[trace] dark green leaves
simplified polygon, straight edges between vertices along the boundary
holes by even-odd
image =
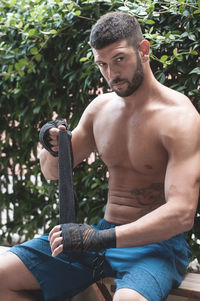
[[[11,244],[12,234],[17,233],[23,240],[32,237],[39,231],[46,231],[58,222],[58,199],[57,182],[46,182],[41,174],[38,158],[38,135],[40,127],[47,121],[57,117],[64,118],[69,122],[72,129],[76,126],[84,109],[95,96],[99,87],[106,91],[107,85],[100,80],[100,75],[93,62],[93,56],[88,42],[91,27],[102,14],[115,10],[125,11],[137,17],[143,29],[144,37],[150,41],[151,47],[151,66],[155,75],[159,81],[189,96],[196,107],[200,109],[199,91],[200,65],[199,55],[200,45],[200,1],[166,0],[161,1],[153,0],[144,1],[102,0],[79,0],[75,1],[67,0],[1,0],[0,7],[0,115],[1,121],[0,125],[2,137],[0,144],[1,150],[1,181],[0,210],[7,212],[14,211],[14,218],[9,215],[6,227],[0,226],[0,236],[2,241],[5,237]],[[96,222],[103,214],[107,197],[107,187],[106,168],[96,154],[98,160],[90,165],[86,162],[77,167],[74,180],[80,208],[78,219],[81,223],[87,218],[87,222]],[[188,236],[194,255],[200,258],[199,247],[196,240],[200,238],[199,231],[199,216],[198,214],[194,228]]]

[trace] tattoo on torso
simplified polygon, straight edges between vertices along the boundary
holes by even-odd
[[[138,202],[139,205],[144,206],[148,206],[152,204],[156,204],[160,203],[160,204],[165,202],[164,189],[164,184],[162,183],[154,183],[147,187],[143,188],[139,188],[131,190],[131,195],[133,196],[134,200]]]

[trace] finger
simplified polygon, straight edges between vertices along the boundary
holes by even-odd
[[[49,135],[53,137],[52,138],[59,135],[59,129],[57,128],[52,127],[54,128],[49,129]]]
[[[54,251],[54,250],[60,246],[62,242],[63,238],[61,237],[57,237],[59,238],[56,238],[50,242],[50,246],[53,253]]]
[[[61,237],[62,239],[62,232],[60,231],[58,232],[53,233],[53,234],[50,239],[49,243],[50,243],[51,246],[55,240],[56,239]]]
[[[51,140],[50,142],[52,146],[58,146],[58,138],[57,137],[52,139]]]
[[[58,128],[60,130],[66,130],[66,127],[63,125],[59,125]]]
[[[61,226],[60,225],[56,225],[50,232],[49,234],[49,238],[47,239],[51,240],[52,235],[56,232],[59,232],[61,230]]]
[[[52,256],[55,257],[63,251],[63,245],[62,244],[60,245],[52,252]]]
[[[53,228],[49,234],[49,239],[48,237],[49,241],[53,241],[51,240],[54,239],[54,237],[57,237],[61,235],[61,230],[60,232],[59,226],[58,228],[57,226]]]
[[[51,147],[52,151],[57,152],[58,152],[58,149],[60,148],[56,147]]]

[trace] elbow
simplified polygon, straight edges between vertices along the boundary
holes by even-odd
[[[183,226],[183,232],[186,232],[190,231],[193,227],[194,223],[194,219],[188,219]]]
[[[183,213],[183,211],[181,217],[179,218],[180,226],[182,230],[182,232],[186,232],[191,230],[193,228],[194,222],[195,213],[194,210],[190,210],[188,209],[187,211]]]

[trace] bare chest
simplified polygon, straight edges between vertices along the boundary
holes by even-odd
[[[124,169],[129,169],[137,172],[151,175],[160,174],[164,174],[167,162],[167,154],[160,141],[157,128],[155,123],[152,119],[140,118],[130,115],[118,114],[114,113],[107,117],[102,115],[98,117],[94,124],[94,128],[93,130],[97,148],[102,159],[108,167],[120,167]]]

